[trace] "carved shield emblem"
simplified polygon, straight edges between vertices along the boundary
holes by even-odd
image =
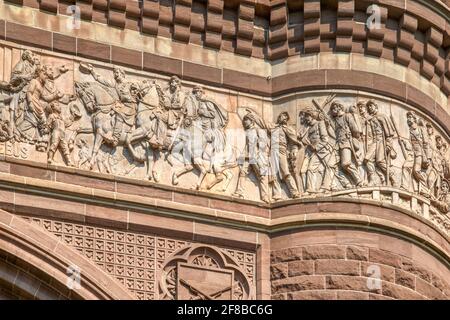
[[[195,265],[184,263],[178,263],[177,294],[177,300],[230,300],[233,296],[233,271],[231,270],[220,269]]]

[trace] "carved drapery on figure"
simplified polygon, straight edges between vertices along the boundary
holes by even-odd
[[[200,86],[185,87],[177,76],[170,77],[167,82],[160,79],[128,75],[122,68],[116,67],[111,71],[84,63],[73,62],[68,77],[64,77],[70,70],[56,59],[50,62],[25,49],[12,69],[9,81],[0,81],[0,142],[14,145],[35,160],[77,167],[81,169],[121,175],[189,188],[214,192],[251,200],[259,200],[269,203],[289,198],[328,196],[337,193],[350,196],[380,190],[417,196],[445,215],[449,209],[449,159],[447,151],[448,137],[427,117],[413,111],[407,106],[366,95],[362,97],[346,93],[300,98],[295,111],[278,106],[275,102],[268,118],[258,106],[249,104],[235,106],[217,103],[215,97]]]

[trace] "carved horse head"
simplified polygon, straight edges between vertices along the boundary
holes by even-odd
[[[98,110],[107,111],[114,104],[117,99],[112,92],[100,84],[96,82],[75,82],[75,91],[80,100],[82,101],[86,109],[90,114]]]

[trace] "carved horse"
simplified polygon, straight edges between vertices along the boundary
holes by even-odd
[[[159,112],[159,107],[162,92],[158,85],[153,85],[144,95],[139,97],[135,128],[124,123],[124,129],[117,144],[127,147],[135,161],[147,163],[147,175],[149,179],[159,180],[159,176],[154,168],[157,160],[161,158],[160,156],[161,148],[152,145],[149,141],[149,137],[155,133],[156,122]],[[113,108],[118,98],[116,92],[96,82],[77,82],[74,89],[86,108],[87,112],[91,115],[93,131],[84,131],[80,133],[94,133],[94,144],[90,161],[91,168],[93,167],[100,148],[105,140],[104,135],[113,129],[114,121],[114,115]],[[136,144],[140,145],[145,151],[145,157],[136,151]],[[134,162],[126,172],[130,172],[135,168],[136,164]]]
[[[180,169],[174,172],[172,178],[172,183],[176,185],[179,177],[195,169],[200,172],[195,187],[197,189],[201,189],[203,181],[208,173],[215,173],[215,179],[206,186],[208,190],[225,179],[222,187],[222,191],[226,191],[233,177],[232,168],[237,166],[237,160],[236,151],[231,145],[226,143],[226,137],[223,131],[228,121],[228,114],[219,106],[213,102],[208,100],[203,100],[201,103],[208,107],[210,110],[214,110],[213,115],[207,115],[217,122],[212,129],[204,129],[199,111],[199,106],[194,97],[190,96],[184,106],[184,120],[180,125],[181,128],[177,132],[174,145],[170,151],[172,156],[176,157],[182,150],[184,166]]]
[[[170,136],[167,130],[161,131],[160,127],[164,124],[159,121],[163,112],[163,108],[161,104],[163,100],[163,93],[159,85],[155,84],[149,90],[140,100],[138,106],[136,122],[136,128],[128,133],[125,140],[125,144],[135,160],[141,162],[146,162],[147,166],[147,177],[150,181],[153,178],[157,183],[159,180],[158,172],[154,169],[156,165],[161,158],[161,153],[167,150],[168,146],[155,143],[155,140],[158,135]],[[141,145],[144,149],[146,151],[145,156],[137,153],[135,147],[136,143]]]
[[[105,141],[105,134],[113,130],[114,120],[114,115],[113,108],[118,99],[117,94],[108,88],[96,82],[75,82],[75,92],[85,106],[87,112],[91,115],[92,125],[92,131],[83,131],[78,133],[94,133],[94,143],[89,163],[91,170],[94,165],[101,146]],[[130,131],[131,127],[124,123],[125,133],[123,131],[118,144],[123,146],[126,137],[126,133]]]

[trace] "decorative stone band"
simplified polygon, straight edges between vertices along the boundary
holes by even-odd
[[[448,213],[448,139],[443,131],[450,128],[445,122],[440,129],[431,119],[414,112],[416,105],[433,117],[444,122],[433,100],[421,100],[419,90],[412,91],[406,86],[406,103],[355,90],[368,87],[367,91],[381,91],[382,85],[378,85],[371,73],[366,77],[358,71],[345,71],[340,79],[337,70],[306,71],[309,76],[299,77],[292,73],[282,76],[284,83],[301,83],[308,91],[299,92],[297,86],[288,87],[281,97],[271,100],[210,87],[206,97],[204,89],[191,83],[182,83],[173,75],[167,84],[163,76],[134,73],[129,77],[125,70],[115,66],[113,70],[102,64],[95,67],[81,59],[69,60],[42,52],[39,56],[30,51],[5,46],[2,52],[5,68],[2,77],[2,123],[0,153],[10,157],[27,159],[24,164],[34,161],[51,164],[55,161],[90,171],[94,170],[112,175],[100,175],[100,180],[81,178],[87,175],[81,170],[63,169],[51,176],[51,166],[41,165],[35,170],[20,169],[20,165],[6,166],[10,172],[25,175],[41,174],[48,179],[85,185],[92,183],[108,190],[115,190],[119,175],[136,178],[118,186],[133,189],[140,195],[142,191],[135,187],[139,180],[153,180],[162,184],[189,188],[196,176],[191,173],[195,167],[199,172],[195,189],[206,189],[223,196],[211,201],[206,195],[200,200],[215,209],[227,208],[231,196],[267,202],[283,200],[283,195],[295,198],[311,193],[330,194],[330,190],[352,190],[354,186],[394,186],[430,196],[430,205]],[[263,145],[271,147],[259,151],[260,157],[250,159],[251,135],[257,131],[258,126],[258,149]],[[172,201],[172,188],[152,188],[154,197]],[[264,218],[270,217],[268,211],[250,201],[244,207]],[[319,91],[322,85],[352,90]],[[251,174],[262,177],[256,185],[247,183]],[[185,134],[190,136],[189,143],[185,143]],[[193,146],[201,146],[201,155]],[[193,203],[201,198],[190,197]],[[185,85],[191,88],[187,93],[184,89]],[[281,190],[280,181],[287,190]],[[393,93],[389,85],[385,90]]]
[[[265,209],[253,205],[228,202],[230,206],[221,208],[207,207],[192,203],[188,204],[184,201],[189,198],[180,197],[175,191],[172,195],[172,200],[162,200],[140,195],[127,194],[127,189],[117,192],[88,187],[76,186],[64,183],[1,173],[0,178],[1,183],[0,200],[0,207],[8,211],[18,214],[28,213],[32,211],[34,215],[52,217],[86,223],[92,223],[135,231],[162,233],[169,231],[174,235],[183,239],[201,239],[225,246],[232,246],[252,250],[260,244],[264,234],[293,229],[310,229],[321,225],[368,229],[395,234],[422,246],[448,264],[450,248],[449,231],[442,228],[442,223],[437,223],[438,219],[442,219],[444,224],[449,222],[438,212],[429,209],[429,203],[426,199],[413,194],[387,188],[367,188],[351,190],[353,199],[338,193],[331,197],[321,197],[286,201]],[[264,218],[249,210],[253,207],[257,211],[265,210],[269,215]],[[219,229],[203,228],[207,223],[214,223]],[[381,202],[382,197],[390,198],[391,203]],[[209,203],[215,203],[212,198]],[[146,193],[144,187],[141,192]]]

